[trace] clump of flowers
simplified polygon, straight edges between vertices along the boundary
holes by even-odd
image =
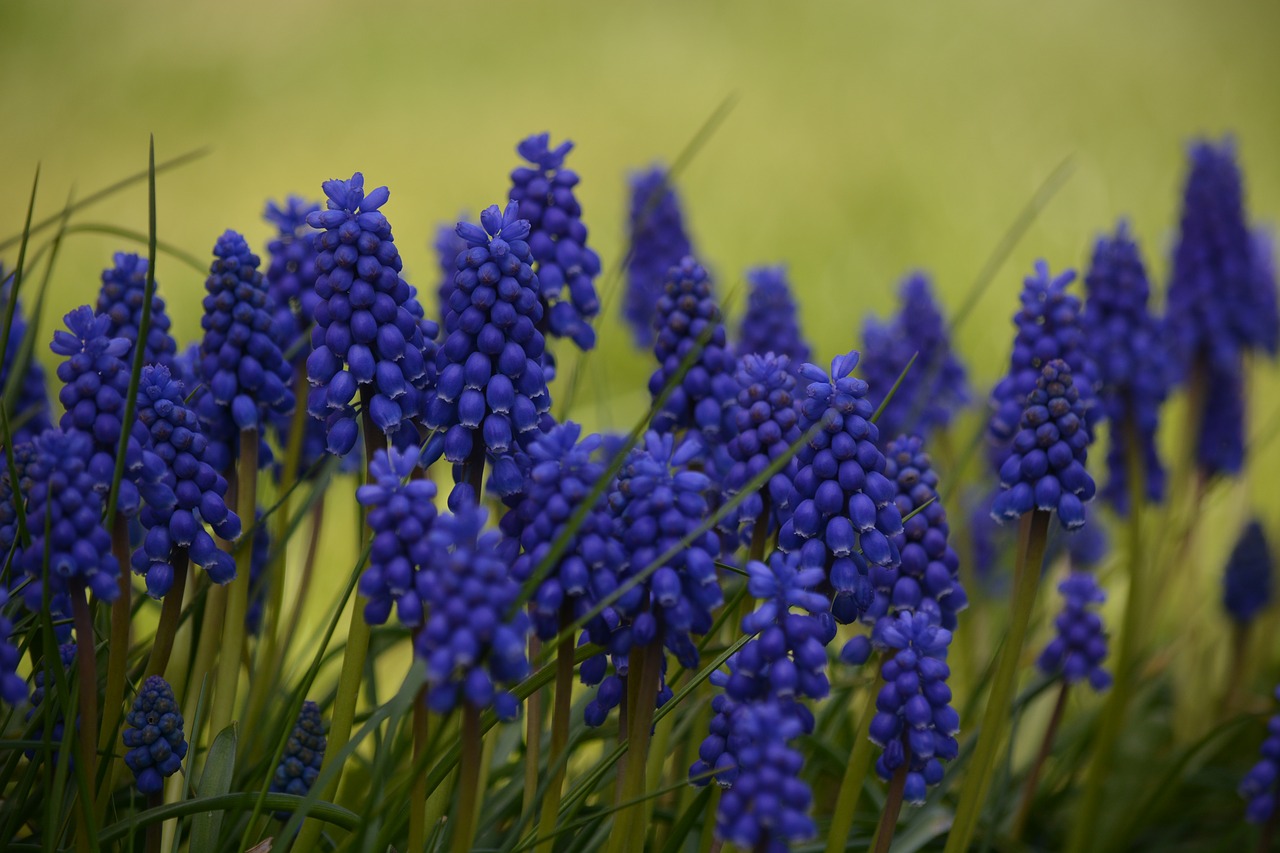
[[[12,409],[9,413],[12,440],[15,445],[28,442],[51,425],[44,369],[35,358],[28,358],[17,386],[17,390]],[[9,388],[12,372],[23,364],[23,352],[28,329],[20,299],[17,301],[0,365],[0,388]],[[13,297],[13,275],[6,273],[0,264],[0,319],[7,312],[9,300]]]
[[[110,317],[107,335],[112,338],[123,337],[129,340],[131,345],[136,345],[141,325],[145,296],[148,261],[136,254],[119,252],[113,255],[113,266],[102,273],[102,283],[96,307],[97,313]],[[170,366],[177,350],[176,343],[170,333],[171,321],[167,314],[164,300],[153,292],[149,328],[144,350],[144,363]]]
[[[357,501],[367,509],[367,521],[373,534],[369,563],[359,581],[359,593],[367,599],[364,611],[365,620],[372,625],[385,624],[394,605],[401,623],[409,627],[421,626],[424,616],[424,602],[418,591],[417,575],[431,565],[432,551],[427,536],[436,519],[436,485],[429,479],[410,478],[419,461],[416,447],[404,452],[391,448],[376,454],[370,464],[370,481],[356,490]]]
[[[11,479],[7,461],[7,451],[0,447],[0,562],[8,558],[11,553],[14,566],[20,563],[21,551],[19,515],[24,499],[26,471],[35,457],[35,448],[29,440],[15,445],[12,450],[17,479],[16,487]]]
[[[538,327],[544,313],[528,241],[530,223],[518,218],[518,203],[510,202],[504,212],[492,205],[481,214],[481,224],[460,223],[456,231],[469,248],[458,256],[454,290],[444,320],[446,338],[437,355],[438,388],[427,413],[426,426],[438,432],[427,446],[427,461],[442,455],[456,465],[483,463],[487,458],[492,466],[491,488],[504,497],[518,492],[524,481],[515,458],[537,431],[542,415],[550,410],[550,397],[541,363],[546,343]]]
[[[763,355],[771,353],[788,358],[795,369],[810,359],[810,348],[800,329],[795,301],[792,295],[785,266],[757,267],[747,271],[746,277],[749,288],[745,313],[740,321],[736,353],[739,357],[749,354]]]
[[[739,492],[777,460],[786,455],[801,436],[796,396],[796,381],[789,358],[769,352],[763,355],[749,353],[740,357],[734,377],[737,387],[737,395],[729,410],[734,423],[734,434],[727,446],[727,454],[733,462],[724,479],[725,492],[731,495]],[[784,518],[793,487],[797,464],[793,456],[767,483],[763,489],[746,498],[738,507],[737,516],[743,520],[742,533],[745,540],[750,540],[756,519],[764,512],[766,495],[770,512],[770,527],[778,528]]]
[[[29,698],[26,681],[16,673],[21,656],[17,645],[13,642],[14,626],[11,616],[6,611],[10,602],[9,592],[0,586],[0,700],[14,707]]]
[[[1280,713],[1269,718],[1267,725],[1267,736],[1262,743],[1260,759],[1243,778],[1238,789],[1240,796],[1247,800],[1246,820],[1252,823],[1259,824],[1267,822],[1272,816],[1280,799],[1280,751]],[[1274,693],[1276,699],[1280,701],[1280,686]]]
[[[627,282],[622,315],[631,327],[638,347],[647,348],[653,343],[655,333],[656,305],[662,293],[669,269],[678,264],[693,251],[685,226],[680,204],[666,169],[656,166],[631,175],[627,268]]]
[[[30,698],[30,707],[25,718],[29,721],[41,713],[39,709],[43,706],[47,693],[47,677],[52,671],[46,660],[36,667],[33,677],[34,686]],[[52,709],[48,709],[43,716],[44,721],[33,733],[33,739],[43,740],[46,733],[45,725],[51,725],[47,732],[53,745],[61,744],[65,734],[65,718]],[[73,641],[58,645],[58,659],[64,673],[70,673],[76,659],[77,644]],[[36,753],[32,750],[25,753],[31,759]],[[53,713],[57,715],[50,723],[50,717]]]
[[[1073,572],[1059,584],[1058,589],[1063,599],[1063,608],[1054,620],[1056,634],[1040,655],[1036,666],[1048,676],[1061,676],[1068,685],[1086,680],[1095,691],[1101,691],[1110,686],[1113,677],[1101,666],[1107,655],[1107,640],[1101,617],[1092,607],[1104,603],[1106,597],[1093,575],[1087,572]]]
[[[280,761],[273,774],[269,790],[274,793],[286,793],[301,797],[307,795],[319,776],[327,744],[326,734],[327,730],[318,705],[313,701],[305,699],[290,734]],[[277,818],[283,820],[288,819],[289,813],[276,813]]]
[[[884,406],[877,419],[877,426],[884,437],[893,438],[906,434],[926,435],[934,430],[947,427],[955,415],[970,399],[966,370],[954,354],[945,320],[933,294],[929,278],[923,272],[914,272],[905,278],[899,288],[900,312],[887,323],[869,316],[863,325],[863,371],[870,388],[869,397],[874,407]],[[890,400],[889,394],[902,377]]]
[[[1262,524],[1255,518],[1246,525],[1235,545],[1228,560],[1224,574],[1223,593],[1223,604],[1232,620],[1241,625],[1247,625],[1271,603],[1273,592],[1273,559]]]
[[[894,483],[885,476],[886,460],[877,445],[879,433],[873,422],[867,383],[851,375],[860,357],[856,351],[833,359],[829,373],[810,363],[800,368],[801,379],[808,382],[800,408],[800,430],[802,435],[819,426],[797,455],[798,469],[791,498],[792,514],[779,532],[779,546],[788,551],[799,551],[803,566],[823,569],[834,595],[831,612],[844,624],[860,618],[874,602],[875,590],[868,576],[869,565],[895,571],[902,558],[893,538],[903,530]]]
[[[447,312],[449,303],[454,287],[458,256],[467,250],[467,243],[457,234],[456,223],[438,225],[432,245],[439,265],[441,278],[437,286],[438,312],[442,319]],[[467,216],[463,215],[458,218],[465,221]]]
[[[1010,454],[999,470],[1003,489],[992,502],[992,515],[998,520],[1011,520],[1034,510],[1057,511],[1061,525],[1071,531],[1085,523],[1084,504],[1094,497],[1095,485],[1085,466],[1090,439],[1083,406],[1070,368],[1060,359],[1045,364],[1034,391],[1028,396],[1020,427],[1012,443]]]
[[[144,680],[127,718],[122,740],[128,749],[124,757],[125,763],[134,774],[139,792],[148,795],[162,793],[165,779],[179,770],[188,749],[183,730],[184,722],[171,687],[161,676],[153,675]]]
[[[380,209],[390,197],[386,186],[365,194],[363,174],[356,172],[350,179],[324,181],[327,209],[308,214],[307,224],[323,231],[316,236],[316,303],[307,371],[312,387],[308,400],[308,412],[326,423],[328,451],[342,457],[352,450],[359,434],[353,399],[359,394],[363,413],[374,427],[391,436],[403,428],[414,434],[412,423],[424,415],[434,380],[436,323],[426,320],[413,288],[401,278],[402,262],[387,219]]]

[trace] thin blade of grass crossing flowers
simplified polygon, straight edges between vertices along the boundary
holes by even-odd
[[[152,823],[180,818],[207,812],[240,812],[247,809],[256,802],[257,794],[250,792],[232,792],[226,794],[169,804],[137,813],[104,829],[99,840],[103,844],[111,844]],[[345,808],[329,803],[314,803],[309,817],[349,830],[358,825],[359,815]],[[303,796],[272,792],[265,797],[265,808],[283,811],[299,808],[307,799]]]
[[[876,422],[898,391],[906,376],[915,363],[919,356],[919,352],[914,352],[911,358],[900,373],[894,384],[889,391],[872,416],[871,421]]]
[[[119,226],[103,223],[79,223],[65,228],[65,234],[91,234],[117,237],[150,247],[152,237],[141,232]],[[171,243],[155,240],[155,250],[184,264],[201,276],[207,275],[207,265],[202,263],[192,254]]]

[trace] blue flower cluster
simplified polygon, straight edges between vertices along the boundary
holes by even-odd
[[[427,705],[441,715],[464,703],[480,710],[492,707],[500,719],[513,719],[518,712],[518,701],[508,690],[530,671],[524,645],[530,624],[522,609],[509,616],[519,596],[521,586],[509,571],[510,557],[498,531],[483,531],[487,511],[471,504],[439,516],[426,536],[432,553],[430,570],[419,575],[418,590],[428,614],[414,641],[417,655],[425,661],[427,672]]]
[[[274,793],[284,793],[306,797],[319,775],[327,745],[327,728],[317,704],[310,700],[305,700],[289,737],[282,757],[273,774],[269,790]],[[290,814],[277,812],[275,817],[286,821]]]
[[[113,255],[113,266],[102,273],[102,283],[96,307],[97,313],[107,315],[110,319],[107,336],[127,338],[132,346],[136,344],[141,324],[145,297],[148,261],[136,254],[119,252]],[[153,292],[149,329],[144,350],[144,363],[170,366],[177,350],[177,345],[170,333],[171,321],[167,314],[164,300]]]
[[[1095,404],[1096,368],[1085,346],[1080,300],[1066,289],[1077,277],[1072,269],[1051,277],[1047,263],[1042,260],[1036,262],[1034,274],[1026,278],[1021,296],[1022,307],[1013,317],[1016,333],[1008,374],[995,385],[991,396],[992,415],[989,425],[990,453],[993,470],[999,471],[1007,455],[1029,397],[1036,387],[1043,366],[1054,359],[1061,359],[1071,366],[1077,377],[1077,391],[1090,429],[1101,413]]]
[[[23,500],[27,487],[24,483],[28,467],[35,458],[35,448],[29,440],[15,445],[13,451],[18,485],[16,489],[10,478],[10,473],[7,462],[7,451],[0,447],[0,564],[12,554],[12,565],[20,565],[21,553],[18,518],[20,508],[19,501]]]
[[[1085,467],[1090,437],[1083,406],[1070,369],[1062,360],[1056,359],[1044,365],[1035,388],[1027,398],[1019,429],[1000,471],[1002,490],[992,503],[992,516],[998,520],[1013,520],[1033,510],[1057,511],[1061,524],[1070,531],[1085,524],[1085,503],[1094,498],[1095,484]]]
[[[1150,290],[1147,274],[1137,245],[1130,235],[1127,223],[1121,221],[1113,236],[1098,238],[1085,282],[1088,297],[1082,318],[1089,350],[1096,357],[1102,410],[1111,425],[1111,440],[1107,460],[1110,481],[1102,494],[1122,512],[1128,509],[1127,463],[1129,435],[1138,441],[1146,476],[1145,495],[1156,502],[1163,498],[1165,475],[1156,447],[1159,412],[1172,380],[1162,321],[1150,313],[1148,306]]]
[[[91,447],[85,461],[96,490],[105,498],[111,490],[129,389],[131,368],[124,359],[132,345],[126,337],[109,337],[110,318],[105,315],[95,315],[88,306],[81,306],[64,317],[68,331],[56,330],[51,347],[53,353],[67,357],[57,368],[57,375],[64,384],[58,397],[66,410],[60,422],[61,430],[79,432],[91,439]],[[151,507],[162,509],[173,505],[174,496],[163,480],[165,473],[163,462],[151,450],[147,429],[135,420],[126,446],[124,475],[120,483],[117,508],[124,517],[132,517],[139,511],[141,497]]]
[[[1112,676],[1101,666],[1109,650],[1101,616],[1091,606],[1105,603],[1106,595],[1090,572],[1073,572],[1059,584],[1058,589],[1063,599],[1063,608],[1055,618],[1056,634],[1040,655],[1036,666],[1048,676],[1061,675],[1067,684],[1073,684],[1086,679],[1095,692],[1105,690],[1112,683]]]
[[[938,625],[925,613],[899,613],[877,633],[890,653],[880,668],[884,683],[876,700],[877,711],[870,724],[870,739],[884,749],[876,762],[877,774],[888,781],[905,762],[908,768],[904,796],[906,803],[924,803],[928,787],[939,784],[944,773],[942,762],[954,759],[959,752],[955,735],[959,730],[959,715],[950,705],[952,693],[947,683],[950,671],[946,659],[951,633]]]
[[[35,669],[33,680],[34,684],[30,699],[30,707],[26,716],[28,722],[38,715],[47,693],[46,686],[46,678],[48,671],[45,665],[48,661],[42,661]],[[51,758],[56,763],[56,747],[63,740],[65,733],[65,719],[56,709],[50,709],[47,714],[58,714],[53,719],[49,734],[51,743],[55,745],[55,752]],[[58,646],[59,660],[64,673],[70,674],[75,661],[77,646],[76,642],[67,642]],[[43,740],[45,735],[45,723],[48,719],[47,715],[44,722],[32,732],[32,740]],[[34,749],[24,752],[30,760],[35,754]]]
[[[213,583],[226,584],[236,576],[236,564],[229,554],[219,549],[203,525],[208,524],[222,539],[230,541],[240,537],[241,521],[226,505],[227,481],[207,460],[209,444],[201,429],[200,420],[185,402],[183,385],[163,365],[144,366],[138,388],[137,421],[149,434],[149,443],[164,464],[166,481],[176,497],[175,507],[145,506],[139,519],[146,532],[142,545],[130,559],[134,571],[145,576],[148,594],[155,598],[163,597],[172,586],[179,549],[186,549],[192,561],[206,570]]]
[[[523,550],[512,566],[512,574],[523,582],[531,578],[538,567],[546,561],[571,520],[607,472],[600,453],[602,442],[600,435],[581,436],[581,426],[567,421],[536,437],[529,447],[531,465],[521,497],[500,521],[504,533],[518,542]],[[569,537],[541,580],[530,601],[529,608],[536,634],[543,640],[551,640],[571,620],[585,616],[601,595],[600,584],[608,585],[612,571],[626,560],[615,532],[615,521],[603,497],[588,509],[576,531]],[[589,634],[603,629],[598,617],[592,619]]]
[[[784,457],[801,437],[798,408],[795,396],[796,381],[789,358],[769,352],[763,355],[748,353],[739,358],[735,376],[737,395],[729,413],[734,422],[734,434],[726,448],[732,463],[723,481],[726,495],[737,494],[779,458]],[[771,529],[780,526],[790,499],[797,464],[793,456],[782,468],[770,478],[764,488],[748,497],[738,506],[737,515],[742,521],[742,535],[745,541],[750,541],[755,521],[765,509],[765,495],[769,502]]]
[[[28,698],[28,691],[26,681],[16,673],[21,657],[18,647],[13,641],[14,625],[12,619],[5,611],[8,607],[10,600],[8,591],[0,586],[0,700],[12,706],[16,706]]]
[[[693,251],[685,226],[679,200],[664,168],[657,166],[631,175],[626,289],[622,315],[631,327],[638,347],[647,348],[653,343],[655,333],[656,305],[662,293],[669,269],[678,264]]]
[[[35,358],[29,358],[19,383],[12,410],[9,414],[14,445],[28,442],[51,425],[44,369]],[[0,368],[0,388],[7,388],[10,381],[10,374],[20,363],[28,329],[20,300],[15,307],[11,326]],[[0,318],[6,312],[13,288],[13,276],[6,273],[0,263]]]
[[[510,200],[518,203],[518,217],[530,223],[531,231],[528,240],[544,308],[544,331],[555,337],[568,337],[582,350],[594,348],[596,335],[589,321],[599,313],[600,305],[593,282],[602,269],[599,257],[587,244],[587,230],[581,221],[582,210],[573,190],[580,180],[576,172],[563,167],[564,158],[574,145],[568,139],[552,150],[548,133],[529,136],[518,144],[517,152],[534,167],[521,166],[511,172]]]
[[[1280,749],[1280,713],[1269,718],[1267,725],[1267,736],[1262,743],[1260,760],[1245,775],[1238,788],[1239,794],[1247,801],[1246,820],[1256,824],[1266,823],[1272,816],[1280,799]],[[1274,697],[1280,701],[1280,687],[1276,687]]]
[[[518,218],[518,204],[511,201],[504,212],[492,205],[481,214],[480,224],[460,223],[456,231],[468,248],[458,255],[454,289],[444,318],[445,340],[437,355],[438,390],[427,412],[426,426],[438,432],[427,445],[427,461],[435,460],[441,452],[448,461],[462,466],[482,452],[492,465],[491,487],[502,497],[518,493],[524,482],[516,457],[539,428],[541,416],[549,411],[551,402],[542,365],[545,341],[538,327],[544,315],[529,245],[529,222]]]
[[[1257,518],[1251,520],[1242,532],[1231,553],[1225,569],[1223,581],[1223,604],[1231,619],[1241,625],[1247,625],[1271,603],[1273,592],[1273,559],[1263,526]]]
[[[271,450],[263,438],[265,424],[292,411],[291,369],[276,338],[271,305],[264,279],[258,269],[259,257],[251,252],[243,236],[229,229],[216,241],[203,304],[202,326],[204,333],[200,348],[198,372],[205,389],[196,406],[208,441],[207,460],[217,471],[228,473],[239,454],[240,432],[253,429],[259,432],[259,466],[272,462]]]
[[[360,393],[365,415],[374,426],[390,436],[403,428],[418,440],[412,423],[425,414],[434,379],[436,323],[426,320],[413,288],[401,278],[402,262],[387,218],[380,210],[390,197],[386,186],[365,194],[363,175],[357,171],[350,179],[324,181],[327,209],[308,214],[307,224],[324,231],[316,236],[316,295],[311,353],[306,364],[312,388],[307,402],[310,415],[326,422],[329,451],[342,457],[352,450],[359,434],[353,399]]]
[[[394,605],[401,623],[408,627],[420,627],[424,618],[424,602],[419,590],[418,575],[430,567],[432,552],[427,536],[437,517],[435,505],[436,487],[430,479],[411,478],[419,460],[416,447],[404,452],[391,448],[376,454],[370,464],[370,482],[357,488],[356,499],[367,511],[367,522],[373,534],[369,563],[359,581],[359,593],[367,599],[364,611],[365,620],[372,625],[385,624]]]
[[[437,287],[438,313],[442,320],[448,310],[448,306],[454,287],[454,281],[457,271],[458,256],[467,250],[467,244],[456,232],[456,221],[466,221],[467,217],[464,213],[453,223],[438,225],[432,246],[440,268],[441,278]]]
[[[788,551],[800,551],[803,566],[824,569],[834,593],[832,612],[842,624],[857,620],[874,603],[875,590],[867,575],[869,565],[894,570],[902,558],[893,538],[904,530],[894,484],[885,476],[886,460],[877,445],[879,435],[872,416],[867,383],[850,375],[860,357],[856,351],[833,359],[830,374],[809,363],[800,368],[801,378],[809,383],[800,406],[800,428],[802,435],[820,425],[797,454],[798,469],[790,502],[793,514],[780,529],[779,546]]]
[[[785,266],[762,267],[747,270],[746,277],[749,287],[746,309],[740,321],[736,354],[740,357],[747,354],[763,355],[770,353],[787,357],[795,370],[810,359],[810,348],[800,329],[795,301],[792,295]]]
[[[905,278],[899,288],[900,311],[889,323],[883,323],[869,315],[863,326],[864,352],[863,371],[870,388],[869,398],[875,408],[884,407],[876,421],[880,434],[888,439],[907,434],[928,435],[932,430],[948,427],[955,414],[971,399],[966,370],[954,354],[944,317],[933,295],[929,278],[923,272],[914,272]],[[892,398],[884,403],[900,376],[902,380]],[[910,362],[911,367],[904,376],[903,371]]]
[[[1249,338],[1257,348],[1274,356],[1280,348],[1280,297],[1278,287],[1274,240],[1271,232],[1264,228],[1255,228],[1251,236],[1253,305],[1256,310],[1250,318],[1253,325]]]
[[[124,756],[125,763],[134,774],[139,792],[143,794],[159,794],[163,789],[165,779],[179,770],[188,749],[183,730],[184,722],[171,687],[162,676],[152,675],[144,681],[126,718],[123,733],[123,743],[128,749]]]

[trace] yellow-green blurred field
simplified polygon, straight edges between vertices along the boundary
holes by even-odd
[[[159,160],[206,145],[209,156],[160,178],[158,236],[203,259],[222,229],[240,229],[260,248],[270,230],[260,217],[264,200],[296,191],[317,198],[320,180],[362,170],[369,186],[390,185],[387,207],[412,283],[429,292],[438,279],[430,242],[435,224],[504,199],[517,139],[541,129],[574,140],[586,220],[608,268],[624,251],[625,175],[630,168],[673,158],[728,95],[737,105],[680,178],[696,245],[729,294],[752,263],[787,261],[801,300],[804,325],[823,359],[855,347],[862,314],[889,310],[897,277],[916,265],[933,271],[944,300],[954,310],[1015,215],[1057,165],[1071,157],[1073,174],[1017,247],[957,337],[980,395],[1003,368],[1018,284],[1036,256],[1058,267],[1082,264],[1095,233],[1129,215],[1161,285],[1175,228],[1185,142],[1195,134],[1237,134],[1254,219],[1280,222],[1280,4],[1264,2],[1063,3],[665,2],[412,3],[408,2],[33,3],[0,4],[1,233],[17,233],[36,163],[42,170],[37,217],[56,212],[70,192],[87,193],[145,166],[148,134],[154,133]],[[610,293],[609,307],[574,416],[597,428],[628,426],[643,410],[650,361],[633,351]],[[53,277],[48,322],[93,297],[112,250],[132,247],[98,235],[70,238]],[[163,255],[157,273],[181,344],[197,336],[202,278]],[[146,230],[146,188],[139,186],[85,212],[79,219]],[[1238,490],[1215,502],[1212,572],[1248,501]],[[1280,505],[1264,472],[1280,470],[1280,441],[1272,441],[1253,462],[1252,495],[1276,518]],[[1277,418],[1280,373],[1260,364],[1253,414],[1255,433]],[[349,566],[352,534],[342,523],[325,532],[336,566]]]

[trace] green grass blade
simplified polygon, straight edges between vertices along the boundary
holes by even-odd
[[[149,235],[130,229],[108,223],[80,223],[66,228],[66,234],[91,234],[112,236],[132,241],[141,245],[150,246],[151,239]],[[203,278],[208,272],[208,265],[192,254],[171,243],[157,240],[154,246],[157,250],[186,265]]]
[[[233,781],[238,739],[234,722],[216,735],[207,755],[194,802],[203,802],[229,793]],[[208,809],[197,812],[192,820],[191,835],[191,850],[213,850],[217,847],[223,816],[223,809]]]

